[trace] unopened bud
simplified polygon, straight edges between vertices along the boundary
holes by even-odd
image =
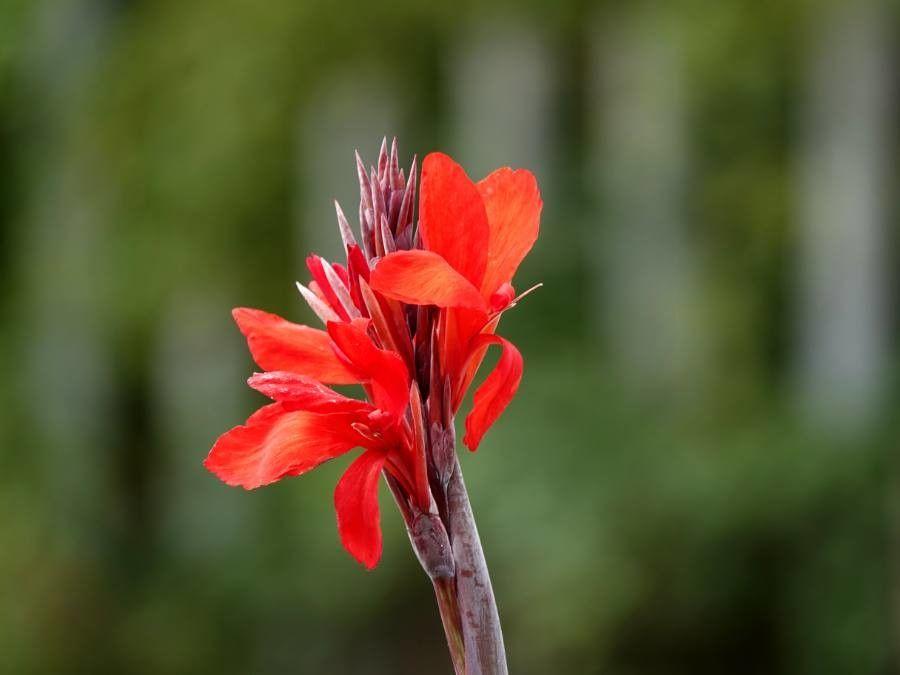
[[[446,487],[455,469],[456,462],[455,451],[455,432],[452,426],[445,428],[437,423],[433,423],[430,430],[431,452],[431,459],[436,473],[442,486]]]
[[[423,568],[431,579],[446,579],[453,578],[455,573],[455,566],[448,535],[445,526],[437,515],[428,513],[419,513],[415,518],[409,532],[413,547]]]

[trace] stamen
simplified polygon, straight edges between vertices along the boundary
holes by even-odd
[[[381,435],[377,432],[373,431],[371,428],[364,424],[359,422],[352,422],[349,426],[366,439],[375,442],[380,442],[382,439]]]
[[[519,301],[525,297],[543,286],[543,282],[539,282],[517,296],[511,301],[510,306],[515,306]]]
[[[491,321],[502,314],[509,309],[513,308],[524,298],[543,286],[543,282],[539,282],[517,296],[511,300],[509,304],[505,307],[492,313],[490,316]]]

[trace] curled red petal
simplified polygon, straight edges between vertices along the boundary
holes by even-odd
[[[483,199],[476,186],[457,163],[445,154],[432,152],[423,160],[420,193],[420,230],[425,248],[440,255],[456,270],[477,288],[481,287],[486,268],[489,239],[488,219]]]
[[[507,406],[515,394],[521,380],[523,369],[523,360],[519,351],[512,343],[496,335],[483,335],[477,338],[473,347],[478,351],[483,345],[496,344],[501,346],[502,353],[494,369],[475,393],[473,401],[473,409],[466,418],[464,443],[472,451],[476,450],[486,432]]]
[[[399,418],[404,412],[408,404],[409,396],[409,373],[403,360],[397,353],[377,347],[368,333],[369,319],[356,319],[348,323],[332,322],[327,325],[328,333],[337,349],[345,356],[357,374],[361,381],[369,382],[372,387],[373,401],[376,407],[387,412],[394,418]]]
[[[258,410],[242,425],[235,427],[218,438],[204,462],[206,468],[227,484],[251,489],[271,483],[287,476],[296,476],[348,451],[359,444],[359,437],[350,425],[359,417],[352,413],[318,414],[305,411],[288,411],[279,403],[273,403]]]
[[[290,410],[303,410],[320,413],[347,412],[367,413],[372,411],[372,406],[366,402],[346,397],[329,388],[310,377],[282,371],[274,371],[263,373],[256,373],[248,379],[248,385],[272,399],[283,404],[284,408]]]
[[[523,169],[502,168],[495,171],[477,184],[486,209],[489,228],[486,270],[480,287],[485,297],[489,297],[504,284],[511,281],[519,265],[532,247],[538,236],[542,201],[536,179],[532,173]]]
[[[462,307],[482,310],[486,310],[486,304],[477,287],[455,269],[442,257],[434,252],[421,250],[411,250],[392,253],[380,260],[373,271],[370,286],[387,297],[399,300],[408,304],[423,305],[435,305],[441,307]]]
[[[326,332],[290,322],[276,315],[250,308],[235,308],[232,313],[238,326],[247,339],[250,351],[257,364],[266,371],[289,371],[308,376],[325,383],[334,384],[352,384],[360,381],[333,352],[330,338]]]
[[[382,538],[378,499],[379,475],[384,465],[386,457],[385,453],[371,449],[361,455],[348,467],[335,488],[334,499],[339,535],[346,550],[368,569],[374,568],[380,559],[382,550]]]

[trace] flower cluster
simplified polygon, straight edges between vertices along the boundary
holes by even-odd
[[[494,332],[502,313],[518,301],[510,280],[537,238],[542,203],[534,175],[524,170],[499,169],[475,184],[458,164],[442,153],[428,154],[423,163],[417,224],[415,219],[416,163],[406,176],[399,167],[396,140],[389,153],[383,142],[377,166],[367,171],[357,155],[360,192],[358,240],[339,205],[335,203],[346,263],[332,263],[312,254],[306,261],[312,280],[297,288],[312,310],[325,323],[325,330],[299,325],[260,310],[239,308],[232,312],[253,357],[263,372],[252,375],[248,385],[273,400],[217,440],[203,464],[225,483],[251,489],[302,473],[355,448],[364,448],[339,480],[334,497],[340,536],[345,548],[368,569],[377,565],[382,549],[377,493],[380,474],[384,475],[412,532],[414,523],[440,513],[447,484],[456,464],[453,419],[490,345],[502,348],[497,364],[474,394],[472,410],[466,418],[464,443],[474,452],[485,433],[513,398],[522,376],[523,360],[517,348]],[[368,400],[351,399],[326,386],[360,384]]]

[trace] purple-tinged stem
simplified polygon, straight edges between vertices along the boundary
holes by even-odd
[[[457,458],[447,486],[447,502],[449,518],[449,532],[455,565],[455,588],[461,622],[465,651],[466,675],[508,675],[506,657],[499,615],[482,547],[459,463]]]
[[[465,646],[454,579],[434,579],[433,583],[438,606],[446,637],[455,675],[466,675],[466,665]]]

